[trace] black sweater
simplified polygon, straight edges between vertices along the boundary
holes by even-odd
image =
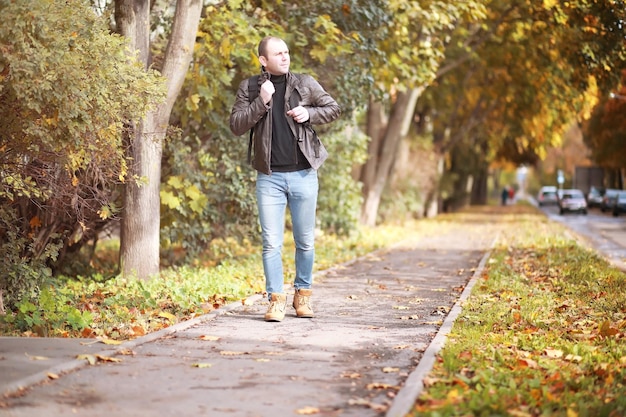
[[[310,165],[302,153],[292,132],[287,121],[287,116],[285,112],[286,75],[276,76],[272,75],[271,78],[275,88],[275,92],[273,96],[272,113],[272,133],[271,156],[271,170],[279,172],[290,172],[310,168]]]

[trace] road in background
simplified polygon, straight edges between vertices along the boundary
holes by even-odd
[[[589,241],[590,245],[604,256],[613,264],[621,269],[626,271],[626,216],[619,217],[615,217],[609,212],[603,213],[597,208],[590,208],[587,215],[568,213],[561,215],[556,205],[550,206],[543,206],[539,208],[552,220],[560,222]]]

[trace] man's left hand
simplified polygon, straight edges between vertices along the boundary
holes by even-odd
[[[297,106],[287,112],[287,115],[291,117],[298,123],[303,123],[310,119],[309,118],[310,116],[308,111],[305,107],[301,106]]]

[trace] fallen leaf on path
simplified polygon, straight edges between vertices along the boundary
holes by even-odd
[[[94,365],[97,361],[96,357],[94,355],[86,354],[81,354],[76,356],[76,358],[80,360],[87,360],[87,361],[90,365]]]
[[[341,376],[342,378],[357,379],[361,377],[361,374],[354,372],[345,372],[341,374]]]
[[[122,341],[115,340],[106,338],[102,338],[98,340],[107,345],[118,345],[122,343]]]
[[[272,360],[265,358],[258,358],[254,361],[261,362],[269,362]]]
[[[247,305],[253,305],[254,303],[254,301],[253,301],[248,298],[244,298],[243,300],[242,298],[242,305],[246,306]]]
[[[94,356],[100,361],[107,362],[122,362],[122,359],[100,355],[99,354]]]
[[[295,414],[304,415],[310,415],[317,414],[320,412],[319,408],[315,407],[307,407],[309,406],[302,408],[295,411],[297,413]]]
[[[358,299],[358,297],[354,295],[350,295],[345,298],[350,299],[354,300]]]
[[[382,367],[382,372],[386,373],[390,373],[399,372],[400,370],[399,368],[395,367],[384,367],[383,369]]]
[[[51,373],[47,373],[48,378],[54,380],[58,379],[60,375],[53,373],[49,372]]]
[[[419,319],[419,316],[417,315],[413,315],[409,316],[401,316],[400,319],[403,320],[415,320]]]
[[[193,362],[192,367],[199,368],[208,368],[212,367],[212,364],[210,363],[194,363]]]
[[[391,308],[399,310],[407,310],[411,308],[407,306],[394,306]]]
[[[383,412],[387,410],[388,408],[386,405],[374,403],[366,399],[362,398],[359,398],[355,399],[351,399],[348,401],[349,405],[356,405],[365,406],[379,412]]]
[[[41,361],[45,360],[49,360],[49,358],[44,356],[30,355],[27,353],[25,353],[25,357],[26,355],[29,359],[34,360]]]
[[[207,335],[203,335],[199,337],[200,340],[211,341],[216,341],[220,339],[220,337],[216,336]]]
[[[249,352],[231,351],[220,351],[220,354],[224,356],[229,356],[244,355],[249,354]]]
[[[373,382],[375,383],[371,383],[366,386],[366,389],[370,390],[381,389],[388,389],[399,390],[400,388],[399,386],[383,383]]]
[[[410,348],[410,345],[396,345],[398,346],[395,346],[392,348],[398,350]]]

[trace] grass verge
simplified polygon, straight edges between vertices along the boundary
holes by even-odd
[[[505,229],[483,273],[465,304],[431,373],[424,383],[425,388],[410,415],[416,416],[566,416],[626,416],[626,275],[584,246],[560,225],[529,209],[526,214],[516,216],[510,227]]]
[[[16,310],[0,316],[0,334],[16,336],[65,337],[78,337],[123,340],[132,339],[209,312],[233,301],[244,300],[251,295],[265,291],[260,247],[252,245],[239,246],[234,242],[218,242],[221,251],[230,254],[216,264],[209,255],[206,259],[197,259],[194,266],[163,269],[159,277],[148,281],[142,281],[117,277],[107,279],[99,275],[83,277],[54,277],[29,300],[22,301]],[[319,271],[350,260],[402,240],[413,234],[427,235],[436,233],[437,229],[433,222],[418,222],[408,224],[383,226],[363,229],[349,237],[340,237],[333,235],[320,235],[316,243],[316,269]],[[290,234],[286,234],[284,256],[286,282],[291,285],[295,269],[293,258],[294,244]],[[110,257],[110,251],[104,251],[102,258]]]

